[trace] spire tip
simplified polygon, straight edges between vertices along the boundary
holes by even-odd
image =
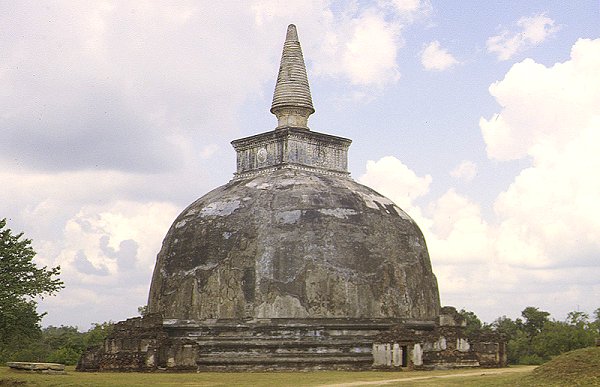
[[[308,117],[315,111],[313,107],[304,61],[295,24],[290,24],[287,29],[286,37],[283,49],[282,57],[275,89],[271,111],[278,118],[278,128],[287,126],[298,127],[308,129],[307,124]]]

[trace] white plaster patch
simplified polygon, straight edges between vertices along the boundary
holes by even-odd
[[[412,220],[408,214],[399,207],[395,205],[394,204],[394,208],[400,217],[406,220]]]
[[[272,184],[267,183],[263,183],[259,185],[255,188],[262,190],[265,190],[273,186],[272,185]]]
[[[462,338],[457,338],[457,342],[456,346],[459,352],[468,352],[470,349],[470,345],[468,341],[466,339]]]
[[[264,278],[271,279],[273,278],[272,261],[272,253],[269,251],[265,251],[257,260],[256,273],[257,279]]]
[[[402,364],[402,350],[401,346],[397,343],[394,343],[392,351],[392,362],[395,367],[400,367]]]
[[[284,187],[291,186],[297,183],[297,180],[293,179],[281,179],[277,184],[278,187]]]
[[[321,213],[325,215],[333,216],[337,218],[343,219],[347,219],[349,215],[355,215],[359,214],[353,209],[347,208],[334,208],[330,209],[323,209],[317,210]]]
[[[415,366],[419,366],[423,364],[422,355],[423,357],[423,349],[422,351],[421,346],[419,343],[415,343],[413,349],[413,363]]]
[[[447,343],[445,337],[441,336],[434,344],[434,349],[438,351],[441,350],[446,350],[447,346]]]
[[[272,184],[264,182],[265,183],[258,184],[254,181],[250,181],[252,182],[248,182],[245,186],[250,188],[254,188],[264,190],[269,188],[272,187]]]
[[[187,223],[187,219],[184,219],[175,224],[175,228],[177,229],[183,227]]]
[[[240,200],[236,199],[228,202],[219,201],[211,203],[205,207],[201,209],[200,214],[201,217],[210,216],[225,216],[229,215],[239,208],[240,204]]]
[[[372,347],[372,353],[374,361],[372,365],[379,366],[391,366],[392,362],[391,361],[390,344],[376,344],[374,343]]]
[[[186,277],[191,275],[195,275],[195,274],[198,270],[202,270],[202,271],[206,270],[210,270],[218,266],[218,263],[212,262],[214,263],[210,263],[199,265],[189,270],[183,270],[178,272],[178,276],[182,277]]]
[[[393,207],[400,217],[406,220],[412,220],[409,215],[400,208],[391,200],[383,196],[361,192],[358,192],[365,203],[367,207],[379,210],[382,206],[384,208],[387,206],[392,205]],[[390,210],[385,209],[386,213],[390,213]]]
[[[302,214],[302,210],[293,210],[289,211],[284,211],[276,213],[275,217],[278,222],[281,222],[285,224],[292,224],[297,222],[300,218]]]
[[[358,192],[368,208],[378,209],[380,208],[377,204],[378,201],[381,204],[383,204],[381,199],[383,198],[383,197],[372,194],[367,194],[363,192]]]

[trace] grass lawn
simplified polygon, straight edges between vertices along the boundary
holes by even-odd
[[[324,386],[328,385],[367,386],[371,385],[402,386],[531,386],[536,384],[522,384],[524,377],[530,375],[533,367],[512,367],[502,374],[490,374],[498,370],[475,369],[440,371],[379,372],[353,372],[331,371],[305,372],[220,373],[209,372],[203,373],[87,373],[74,372],[73,367],[67,367],[67,375],[36,374],[25,371],[17,371],[4,367],[0,367],[0,386],[82,386],[201,386]],[[469,376],[457,376],[460,374],[469,374]]]

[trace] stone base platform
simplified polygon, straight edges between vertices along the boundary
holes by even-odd
[[[297,318],[194,320],[164,319],[158,313],[119,322],[102,346],[88,348],[76,366],[79,371],[259,371],[360,370],[441,369],[471,367],[506,367],[506,341],[501,335],[484,332],[465,334],[463,320],[454,307],[445,307],[435,321],[424,321],[383,318],[327,318],[319,319]]]
[[[401,322],[397,319],[349,319],[345,318],[311,319],[202,320],[204,321],[162,319],[154,314],[141,318],[134,318],[116,324],[114,332],[106,339],[103,347],[89,348],[82,357],[76,369],[83,371],[165,370],[174,371],[254,371],[277,370],[369,370],[373,364],[372,350],[374,337]],[[424,329],[433,329],[434,323],[429,321],[401,321],[407,324]]]
[[[199,370],[213,371],[222,370],[232,371],[259,370],[315,370],[324,369],[347,370],[369,370],[373,363],[372,350],[373,338],[380,333],[388,330],[399,320],[387,319],[265,319],[242,322],[230,321],[198,322],[172,321],[164,320],[165,329],[193,340],[197,345],[197,353],[196,364]]]

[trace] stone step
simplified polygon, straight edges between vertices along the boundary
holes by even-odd
[[[372,361],[366,362],[340,362],[334,363],[312,362],[278,363],[271,363],[237,364],[197,364],[196,372],[276,372],[287,371],[291,372],[306,371],[319,371],[326,370],[330,371],[334,370],[339,371],[368,371],[372,369]]]
[[[342,338],[312,337],[267,337],[253,338],[252,340],[242,337],[208,337],[189,336],[186,337],[201,345],[212,345],[221,343],[226,346],[230,343],[245,345],[251,343],[257,343],[260,345],[290,345],[309,346],[313,345],[317,346],[340,345],[355,345],[368,344],[372,343],[373,339],[368,337],[348,337]]]
[[[320,347],[312,346],[308,347],[278,346],[265,346],[263,347],[255,346],[202,346],[198,348],[198,352],[207,354],[214,353],[257,353],[274,354],[278,353],[293,354],[312,354],[316,353],[331,354],[338,354],[356,353],[371,354],[372,346],[337,347],[333,346],[327,347]]]
[[[253,356],[246,353],[240,353],[240,357],[234,354],[218,356],[214,355],[207,357],[201,357],[195,362],[199,365],[241,365],[264,364],[287,364],[291,365],[300,363],[305,364],[352,364],[359,363],[372,364],[373,360],[371,355],[359,354],[347,354],[343,356],[327,356],[327,354],[314,354],[311,356],[284,356],[274,356],[270,354],[267,356]]]
[[[269,341],[254,341],[250,342],[246,341],[209,341],[199,342],[198,344],[200,348],[240,348],[242,347],[247,349],[254,348],[334,348],[353,348],[358,347],[372,349],[372,343],[367,341],[359,342],[348,342],[344,343],[336,342],[322,342],[318,343],[312,342],[282,341],[277,341],[271,340]]]
[[[242,320],[237,319],[205,320],[189,320],[163,319],[163,325],[165,328],[186,329],[229,329],[233,328],[240,329],[266,329],[291,328],[296,329],[300,328],[307,329],[364,329],[368,330],[377,329],[385,329],[397,324],[403,320],[390,318],[384,319],[346,318],[274,318],[272,319],[264,319]],[[430,321],[406,321],[405,324],[409,325],[431,325]]]
[[[171,332],[170,336],[204,337],[249,337],[253,338],[262,337],[296,337],[300,336],[305,337],[333,337],[337,338],[352,337],[372,337],[382,331],[374,329],[372,330],[297,330],[293,329],[269,330],[258,330],[253,327],[248,329],[230,330],[179,330]]]

